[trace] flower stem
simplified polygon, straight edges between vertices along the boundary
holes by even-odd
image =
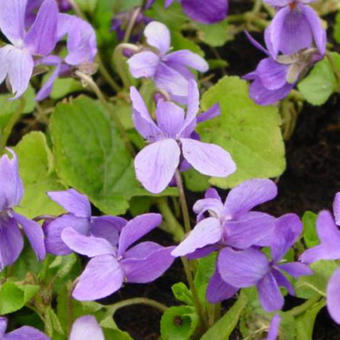
[[[113,110],[106,100],[105,96],[104,95],[96,84],[91,77],[79,71],[76,71],[76,75],[87,85],[91,88],[98,98],[101,103],[110,115],[112,118],[127,149],[133,157],[135,155],[135,151],[123,126],[115,110]]]
[[[110,85],[113,90],[117,92],[117,93],[121,91],[121,89],[117,82],[115,81],[106,68],[99,54],[97,56],[99,71],[108,84]]]
[[[134,26],[138,17],[142,11],[142,7],[137,7],[134,11],[129,21],[128,26],[125,33],[123,41],[123,43],[125,43],[129,42]]]
[[[176,170],[175,177],[176,182],[179,192],[179,197],[183,218],[184,228],[186,233],[189,233],[191,230],[190,219],[188,207],[185,195],[185,193],[182,178],[179,170]]]
[[[337,91],[340,92],[340,73],[334,61],[334,59],[331,53],[327,51],[326,52],[326,56],[329,62],[335,77],[337,82]]]
[[[322,298],[323,297],[319,294],[317,294],[313,296],[308,300],[302,304],[296,307],[295,307],[288,311],[286,313],[294,317],[298,316],[298,315],[302,314],[308,310]]]

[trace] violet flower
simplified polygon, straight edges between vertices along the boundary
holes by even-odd
[[[4,333],[6,332],[7,324],[8,323],[7,318],[3,317],[0,317],[0,339],[3,340],[50,340],[47,336],[40,331],[32,327],[28,326],[24,326],[17,329],[8,333]]]
[[[90,315],[86,315],[76,319],[72,326],[71,332],[68,340],[105,340],[105,338],[102,330],[95,317]]]
[[[159,22],[153,21],[146,26],[144,33],[148,44],[151,48],[145,48],[128,59],[128,63],[130,71],[133,77],[138,78],[144,77],[153,79],[157,87],[167,91],[174,100],[182,104],[186,103],[188,92],[188,82],[195,77],[188,69],[188,67],[192,68],[201,72],[206,72],[208,69],[208,64],[202,57],[188,50],[181,50],[169,53],[170,49],[170,33],[167,27],[163,24]]]
[[[3,270],[6,266],[11,265],[16,261],[23,249],[23,238],[19,228],[21,226],[29,241],[34,252],[39,260],[44,260],[46,253],[44,243],[44,235],[42,229],[39,224],[21,215],[14,212],[13,208],[19,204],[23,195],[23,185],[18,172],[18,165],[17,158],[14,152],[8,149],[12,155],[11,159],[5,154],[0,159],[0,241],[0,270]]]
[[[220,276],[223,281],[236,288],[240,288],[256,286],[259,294],[259,298],[262,306],[267,312],[271,312],[279,310],[283,307],[284,299],[280,291],[279,286],[283,286],[288,290],[289,294],[294,295],[294,290],[292,285],[283,274],[283,271],[295,278],[305,275],[310,275],[313,273],[307,265],[299,262],[294,262],[286,263],[282,262],[283,257],[296,241],[302,231],[302,224],[298,217],[294,214],[287,214],[277,219],[277,225],[271,241],[272,260],[268,260],[265,254],[261,252],[258,248],[250,248],[243,250],[237,250],[227,247],[221,250],[218,257],[217,265]]]
[[[57,24],[58,8],[55,0],[44,0],[38,12],[36,19],[28,31],[25,30],[25,15],[27,0],[13,0],[9,1],[0,1],[0,28],[3,33],[11,43],[0,48],[0,84],[7,78],[15,96],[13,99],[19,98],[26,90],[33,72],[34,66],[34,58],[46,56],[53,50],[57,41]]]
[[[54,219],[47,219],[43,226],[45,234],[45,242],[47,252],[57,255],[67,255],[73,252],[63,241],[61,237],[63,230],[67,227],[71,227],[78,232],[84,235],[91,235],[94,237],[103,237],[108,239],[114,244],[118,239],[118,235],[122,228],[127,222],[124,218],[111,216],[101,216],[97,217],[91,216],[91,206],[87,197],[72,189],[65,191],[49,192],[48,196],[65,209],[67,213]]]
[[[172,253],[173,256],[184,256],[190,254],[195,257],[199,257],[219,248],[227,246],[239,249],[245,249],[254,245],[258,245],[260,241],[272,233],[275,226],[275,218],[268,214],[250,210],[258,205],[273,199],[277,194],[277,189],[276,185],[273,181],[266,179],[253,179],[242,183],[230,191],[224,203],[223,202],[215,189],[208,189],[205,194],[205,198],[197,201],[192,208],[198,215],[197,217],[198,223],[185,239],[178,245]],[[205,212],[209,212],[209,217],[204,217]]]
[[[212,144],[203,143],[193,138],[192,136],[198,121],[197,115],[199,108],[199,92],[195,81],[189,83],[187,113],[186,114],[182,108],[169,101],[165,101],[161,99],[157,102],[156,115],[157,123],[153,121],[141,96],[135,88],[131,86],[130,95],[133,107],[133,117],[135,126],[137,130],[150,144],[140,151],[135,158],[135,167],[137,178],[147,190],[153,193],[158,193],[164,190],[170,183],[183,158],[194,168],[201,173],[209,176],[226,177],[235,171],[236,167],[229,153],[219,146]],[[216,110],[212,110],[203,115],[203,119],[209,119],[216,114]]]
[[[177,0],[182,6],[184,13],[195,21],[205,24],[210,24],[218,22],[223,20],[226,18],[228,10],[228,0],[212,0],[208,1],[204,0]],[[169,7],[175,0],[165,0],[165,7]],[[146,8],[149,8],[153,4],[154,0],[148,0]]]
[[[288,56],[279,56],[275,59],[271,56],[270,52],[264,48],[247,33],[247,35],[252,44],[267,55],[268,57],[262,60],[255,70],[242,78],[253,81],[249,88],[250,97],[259,105],[271,105],[284,98],[288,95],[298,81],[300,79],[305,75],[314,63],[322,59],[322,57],[317,49],[312,49],[307,50]]]
[[[272,318],[267,336],[264,340],[274,340],[278,339],[279,334],[279,330],[281,319],[280,315],[278,314],[277,314]]]
[[[124,282],[137,283],[145,283],[152,282],[163,274],[171,265],[174,259],[170,254],[174,247],[164,247],[152,242],[143,242],[131,247],[134,243],[161,223],[162,218],[160,214],[151,213],[138,216],[128,222],[122,229],[117,239],[104,237],[85,236],[74,229],[70,227],[64,229],[61,236],[62,240],[75,252],[91,258],[82,274],[80,276],[73,292],[73,297],[78,300],[83,301],[93,300],[103,298],[110,295],[120,289]]]
[[[334,216],[328,211],[324,210],[319,213],[316,224],[318,237],[321,242],[321,244],[306,250],[301,256],[300,260],[306,263],[311,263],[320,260],[340,260],[340,231],[338,227],[340,224],[340,192],[336,194],[333,204],[333,210]],[[330,314],[334,321],[340,324],[340,267],[333,274],[328,283],[327,290],[327,307]]]
[[[276,58],[280,51],[282,54],[292,54],[302,50],[316,46],[322,56],[325,54],[326,44],[326,31],[322,26],[321,20],[318,15],[310,6],[305,4],[316,0],[263,0],[267,3],[279,9],[272,21],[265,31],[265,37],[267,46],[273,58]]]

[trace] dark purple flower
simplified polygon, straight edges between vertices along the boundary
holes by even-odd
[[[279,288],[281,286],[285,287],[291,295],[294,295],[294,290],[292,285],[283,274],[283,271],[295,278],[305,275],[310,275],[313,273],[307,265],[299,262],[284,263],[283,257],[296,241],[302,231],[302,223],[296,215],[292,214],[287,214],[277,219],[277,223],[270,243],[272,254],[272,260],[270,260],[257,248],[250,248],[243,250],[236,250],[229,247],[224,248],[219,252],[217,266],[221,279],[233,287],[240,288],[256,286],[259,294],[259,298],[262,306],[266,311],[271,312],[276,311],[282,308],[284,300]]]
[[[254,245],[258,245],[261,240],[267,237],[271,234],[275,226],[275,218],[265,213],[250,211],[256,206],[272,199],[277,196],[277,189],[276,185],[273,181],[266,179],[252,179],[241,184],[231,190],[228,195],[224,203],[223,202],[215,189],[210,189],[205,193],[205,198],[196,202],[193,208],[197,215],[198,223],[186,238],[186,239],[179,244],[172,253],[173,256],[183,256],[195,253],[194,257],[201,256],[202,250],[205,257],[205,250],[212,251],[225,246],[228,246],[239,249],[245,249]],[[209,212],[210,217],[204,218],[205,212]]]
[[[190,80],[194,79],[194,75],[188,70],[188,67],[203,72],[208,71],[208,64],[202,57],[188,50],[181,50],[169,53],[171,44],[170,37],[170,33],[167,27],[162,23],[153,21],[146,26],[144,32],[148,45],[153,48],[147,48],[129,58],[128,63],[130,71],[133,77],[138,78],[144,77],[153,79],[158,88],[166,90],[174,100],[182,104],[186,104],[188,93],[188,84]]]
[[[265,31],[266,44],[272,57],[275,59],[280,52],[284,54],[291,54],[316,46],[321,55],[325,55],[326,43],[326,31],[322,26],[321,20],[316,12],[309,6],[305,4],[315,0],[264,0],[269,4],[279,9],[272,21]]]
[[[133,107],[133,117],[135,126],[137,130],[150,144],[140,151],[135,158],[135,167],[137,178],[147,190],[153,193],[158,193],[164,190],[168,186],[180,164],[182,157],[194,168],[201,173],[209,176],[226,177],[235,171],[236,167],[229,153],[219,146],[212,144],[203,143],[192,137],[193,133],[198,122],[197,116],[199,109],[199,93],[196,82],[190,80],[188,92],[188,102],[186,115],[182,108],[169,101],[165,101],[161,99],[157,102],[156,113],[156,117],[157,123],[153,121],[141,96],[135,88],[131,86],[130,95]],[[203,115],[203,119],[208,119],[217,114],[214,106],[207,114]]]
[[[105,338],[102,330],[95,317],[90,315],[85,315],[76,319],[72,326],[71,332],[69,337],[68,340],[105,340]]]
[[[18,165],[17,158],[14,152],[10,150],[12,156],[12,160],[5,154],[0,159],[0,241],[0,270],[3,270],[6,266],[11,265],[17,260],[23,248],[23,238],[19,228],[21,226],[29,241],[38,259],[43,260],[46,254],[44,242],[44,235],[42,229],[39,224],[21,215],[14,212],[13,208],[19,204],[23,195],[23,186],[18,171]]]
[[[63,230],[68,227],[71,227],[78,232],[84,235],[90,235],[94,237],[103,237],[110,240],[113,243],[117,242],[119,233],[127,221],[121,217],[107,216],[103,216],[97,217],[91,216],[91,206],[87,197],[72,189],[66,191],[50,192],[47,195],[53,200],[64,208],[68,213],[54,219],[46,221],[43,226],[45,234],[46,251],[55,255],[66,255],[72,253],[72,251],[63,241],[61,237]]]
[[[36,19],[27,32],[25,28],[25,15],[27,0],[13,0],[9,1],[0,1],[0,28],[3,33],[11,43],[0,48],[0,84],[7,78],[15,95],[14,99],[20,97],[26,90],[33,72],[36,57],[40,58],[48,55],[54,48],[57,41],[57,26],[58,8],[55,0],[44,0],[38,12]]]
[[[124,282],[137,283],[147,283],[153,281],[162,275],[171,265],[174,259],[170,254],[174,247],[164,247],[152,242],[144,242],[131,246],[142,237],[160,224],[162,219],[160,214],[150,213],[138,216],[128,222],[121,230],[118,238],[107,237],[104,234],[99,237],[83,235],[71,227],[67,227],[62,231],[61,238],[69,248],[78,253],[87,256],[91,258],[82,274],[80,276],[73,292],[73,297],[78,300],[85,301],[103,298],[110,295],[120,289]]]

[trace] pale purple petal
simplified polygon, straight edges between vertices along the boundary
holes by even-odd
[[[68,227],[72,227],[77,231],[85,235],[89,233],[90,227],[89,219],[76,217],[70,214],[68,214],[57,218],[49,223],[45,223],[44,227],[45,237],[46,250],[50,253],[56,255],[67,255],[73,253],[67,245],[63,242],[61,238],[61,234],[64,229]]]
[[[271,58],[266,58],[261,60],[256,70],[256,74],[262,82],[263,86],[269,90],[276,90],[282,88],[286,83],[287,76],[288,70],[288,65],[281,64],[277,62]]]
[[[302,263],[298,262],[289,262],[291,263],[286,263],[275,265],[279,268],[295,278],[299,278],[301,276],[305,276],[314,274],[313,273],[313,271],[306,265]]]
[[[265,54],[269,56],[270,56],[270,55],[269,51],[264,48],[261,44],[252,37],[248,31],[244,31],[244,32],[246,35],[251,44],[259,50],[263,52]]]
[[[288,5],[293,1],[291,0],[264,0],[264,2],[274,7],[284,7]]]
[[[216,199],[220,201],[222,201],[220,196],[218,192],[215,188],[210,188],[205,191],[205,196],[203,197],[208,198],[212,198]]]
[[[209,68],[208,64],[202,57],[195,53],[189,50],[181,50],[179,51],[173,52],[166,55],[163,60],[166,62],[176,63],[184,66],[189,67],[201,72],[207,72]]]
[[[153,246],[149,252],[149,256],[140,259],[136,258],[129,258],[121,260],[121,265],[124,271],[127,281],[131,283],[146,283],[154,281],[158,278],[173,264],[174,258],[171,254],[171,252],[175,247],[161,247],[156,251]]]
[[[252,286],[256,284],[265,276],[269,269],[269,262],[265,255],[258,250],[251,248],[241,251],[237,251],[230,248],[225,248],[220,251],[218,259],[218,269],[221,276],[224,281],[235,287],[239,287],[239,288]]]
[[[68,189],[70,190],[62,191],[48,192],[47,194],[50,198],[61,206],[67,211],[77,217],[82,217],[86,218],[91,216],[91,206],[89,201],[86,195],[84,195],[73,189]]]
[[[187,255],[192,253],[196,250],[205,247],[205,246],[214,244],[220,241],[222,237],[223,230],[221,226],[220,222],[217,218],[209,217],[199,222],[195,227],[188,235],[175,249],[171,254],[176,257]]]
[[[8,321],[6,317],[0,317],[0,337],[2,338],[4,335],[7,328]]]
[[[5,218],[0,218],[0,271],[2,271],[6,266],[11,265],[16,261],[20,254],[23,248],[24,243],[23,238],[19,229],[16,221],[12,218],[8,218],[4,219]]]
[[[69,340],[105,340],[105,338],[102,330],[95,317],[94,316],[86,315],[76,319],[72,326],[71,332],[69,338]]]
[[[170,33],[168,28],[163,24],[159,22],[153,21],[146,26],[144,32],[148,45],[152,46],[156,48],[160,51],[160,53],[164,55],[170,48]]]
[[[191,139],[185,138],[180,139],[182,145],[183,155],[184,157],[196,170],[205,175],[216,177],[226,177],[236,171],[236,166],[229,153],[219,146],[218,145],[205,143]]]
[[[39,10],[36,18],[25,38],[24,43],[31,53],[37,55],[45,56],[49,54],[54,48],[56,44],[57,40],[57,32],[58,10],[58,6],[55,0],[44,0]]]
[[[278,338],[279,334],[279,330],[281,318],[279,314],[276,314],[272,319],[270,325],[268,333],[266,338],[264,339],[267,340],[275,340]]]
[[[277,193],[277,188],[276,184],[272,181],[267,179],[252,179],[242,183],[236,187],[231,190],[228,195],[225,202],[225,207],[226,213],[231,215],[234,218],[236,218],[247,212],[256,206],[271,200],[276,197]]]
[[[19,214],[13,213],[13,216],[17,222],[21,225],[28,239],[30,244],[38,259],[39,260],[43,260],[46,256],[46,251],[44,239],[44,233],[42,228],[38,223],[27,218]]]
[[[336,194],[335,197],[333,204],[333,212],[335,219],[335,221],[336,225],[340,226],[340,192]]]
[[[106,297],[119,290],[123,283],[124,278],[124,274],[118,261],[112,255],[102,255],[94,258],[90,260],[85,269],[81,275],[72,295],[74,298],[80,301],[90,301]]]
[[[209,211],[209,214],[218,218],[219,218],[223,217],[224,209],[223,203],[222,203],[220,199],[212,198],[207,198],[196,201],[193,207],[193,211],[197,214],[198,214],[197,219],[199,221],[203,218],[205,213]]]
[[[12,48],[13,47],[9,45],[5,45],[5,46],[0,48],[0,84],[6,79],[8,72],[9,64],[11,61],[9,57],[10,56],[10,52]]]
[[[291,283],[279,270],[274,269],[273,268],[272,273],[279,287],[285,287],[290,295],[295,296],[295,293],[293,285]]]
[[[111,243],[111,245],[116,246],[118,245],[119,233],[126,224],[127,222],[126,220],[120,217],[108,216],[101,216],[99,217],[93,217],[91,220],[91,235],[105,239]]]
[[[205,121],[210,120],[220,115],[221,111],[220,109],[220,105],[217,103],[215,104],[205,112],[201,113],[197,118],[197,122],[200,123]]]
[[[72,228],[73,227],[68,227],[63,230],[61,236],[62,239],[65,244],[76,253],[90,257],[94,257],[102,255],[116,255],[116,249],[114,249],[110,242],[102,238],[95,237],[91,236],[87,236],[79,233]]]
[[[134,161],[137,179],[139,180],[146,189],[152,193],[160,193],[168,186],[175,173],[176,169],[178,168],[180,160],[180,149],[175,140],[171,139],[164,139],[147,146],[138,153]]]
[[[198,249],[192,253],[187,255],[186,254],[187,259],[192,260],[197,259],[208,256],[210,254],[215,251],[219,250],[219,246],[217,245],[211,245],[209,246],[208,246]]]
[[[155,228],[161,224],[162,220],[162,215],[155,213],[148,213],[146,214],[140,215],[129,221],[123,228],[120,235],[119,242],[119,247],[118,254],[119,256],[123,255],[126,250],[135,242]]]
[[[0,29],[7,38],[15,45],[20,45],[24,37],[25,31],[24,27],[25,21],[25,13],[27,2],[27,0],[17,0],[5,1],[1,0],[0,3]]]
[[[50,338],[40,331],[32,327],[28,326],[24,326],[22,327],[17,329],[13,331],[8,333],[4,336],[3,340],[31,340],[50,340]]]
[[[338,268],[333,274],[330,279],[328,283],[327,290],[327,305],[328,311],[332,318],[336,323],[340,324],[340,268]]]
[[[11,158],[6,154],[2,155],[0,159],[0,211],[2,211],[15,206],[18,205],[23,195],[23,185],[21,179],[19,175],[18,166],[18,162],[16,154],[10,149],[6,149],[11,153]]]
[[[154,53],[150,51],[144,51],[134,55],[130,58],[127,61],[131,75],[135,78],[139,78],[144,77],[149,78],[154,76],[156,72],[158,66],[160,62],[160,58]]]
[[[157,251],[161,249],[163,249],[163,247],[157,243],[151,241],[147,241],[138,244],[134,246],[127,250],[124,254],[124,258],[127,259],[144,259],[150,255],[150,253],[152,253]]]
[[[257,287],[261,304],[264,310],[268,312],[273,312],[281,309],[284,303],[284,299],[281,293],[278,285],[272,273],[267,273],[261,280],[257,285]]]
[[[211,303],[217,303],[224,300],[228,299],[234,296],[239,289],[232,286],[223,281],[217,269],[216,269],[208,284],[206,294],[207,301]]]

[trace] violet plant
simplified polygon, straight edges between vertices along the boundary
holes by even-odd
[[[199,1],[185,0],[115,1],[0,0],[0,153],[0,338],[6,340],[94,340],[159,338],[164,340],[217,339],[242,339],[313,339],[319,330],[317,315],[325,306],[334,324],[340,324],[340,250],[340,192],[335,195],[333,211],[323,210],[317,215],[309,211],[300,217],[301,209],[285,200],[288,193],[298,189],[281,179],[288,161],[288,174],[292,172],[293,139],[286,152],[284,141],[290,138],[296,125],[330,119],[327,115],[312,120],[312,115],[323,110],[311,106],[337,101],[340,87],[340,55],[336,52],[340,37],[340,19],[333,22],[331,14],[338,8],[329,0],[321,4],[311,0],[254,0],[253,7],[245,12],[238,3],[225,0]],[[161,324],[149,335],[148,314]],[[254,47],[266,56],[261,60],[247,55]],[[321,133],[326,134],[339,128],[332,120]],[[334,39],[327,39],[327,23],[334,26]],[[243,51],[238,46],[245,34],[247,38]],[[325,209],[321,198],[314,207]],[[124,324],[126,318],[139,326]],[[263,35],[264,45],[257,41]],[[255,71],[247,73],[257,63]]]

